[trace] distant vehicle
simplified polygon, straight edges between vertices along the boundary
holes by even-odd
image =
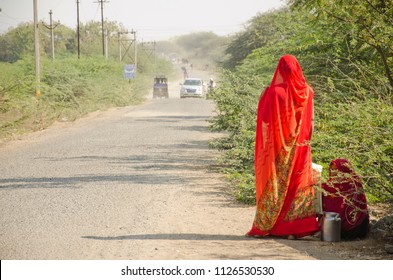
[[[203,98],[205,95],[205,85],[202,79],[198,78],[188,78],[184,80],[184,81],[181,85],[180,94],[180,98],[191,97],[196,97]]]
[[[167,78],[163,75],[159,75],[154,78],[153,94],[153,98],[158,98],[156,97],[163,98],[161,97],[169,98],[168,91],[168,83]]]

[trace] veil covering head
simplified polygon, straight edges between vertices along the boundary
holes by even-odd
[[[311,127],[313,112],[313,91],[306,82],[301,68],[296,58],[291,55],[285,55],[280,58],[271,83],[264,91],[259,101],[258,108],[255,150],[255,168],[256,190],[257,212],[252,229],[248,235],[274,235],[295,234],[291,231],[300,226],[304,232],[298,232],[299,235],[317,230],[318,226],[315,220],[315,208],[312,204],[313,192],[313,184],[310,139],[312,131]],[[306,225],[294,224],[294,220],[305,221],[303,217],[307,217]]]
[[[303,72],[296,58],[292,55],[287,54],[281,57],[273,77],[270,87],[277,85],[281,83],[286,83],[288,86],[288,90],[293,96],[297,103],[301,103],[305,101],[308,96],[308,92],[309,88],[306,82],[304,77]]]

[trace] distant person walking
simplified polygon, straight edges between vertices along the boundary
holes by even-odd
[[[188,73],[186,67],[182,67],[183,73],[184,80],[185,79],[189,78],[188,77]]]
[[[312,124],[313,116],[313,90],[306,82],[301,68],[296,58],[291,55],[284,55],[279,61],[270,86],[266,88],[260,98],[258,106],[255,152],[256,204],[256,215],[251,229],[247,236],[281,236],[291,238],[298,238],[316,233],[319,229],[316,217],[316,212],[314,202],[313,175],[310,142],[313,128]]]

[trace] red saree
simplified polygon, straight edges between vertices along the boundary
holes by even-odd
[[[314,192],[313,185],[311,151],[310,143],[312,131],[313,105],[313,89],[306,84],[300,65],[294,56],[286,55],[280,59],[271,84],[266,89],[260,99],[258,109],[256,134],[255,157],[256,197],[257,206],[256,213],[252,228],[248,233],[249,236],[265,236],[269,235],[280,236],[294,235],[300,237],[312,234],[319,230],[314,205]]]

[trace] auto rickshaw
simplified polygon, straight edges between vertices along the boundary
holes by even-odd
[[[154,78],[153,97],[153,98],[157,98],[157,97],[161,98],[162,97],[169,98],[168,91],[168,87],[167,78],[163,75],[159,75]]]

